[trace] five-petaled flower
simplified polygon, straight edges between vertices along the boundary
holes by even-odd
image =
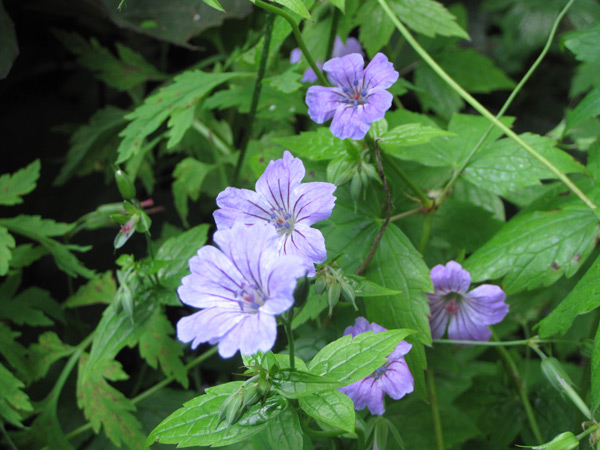
[[[323,123],[333,117],[330,129],[333,135],[341,139],[350,138],[356,140],[363,139],[370,127],[371,123],[382,119],[392,103],[393,95],[387,91],[397,80],[399,75],[383,53],[377,53],[365,69],[363,58],[360,54],[354,53],[340,58],[334,58],[326,62],[323,67],[327,73],[329,80],[337,87],[312,86],[307,90],[306,100],[309,115],[316,123]]]
[[[192,342],[192,349],[203,343],[218,344],[219,353],[224,359],[233,356],[238,350],[245,355],[269,351],[275,343],[277,326],[275,316],[289,309],[294,303],[293,295],[297,279],[305,274],[300,257],[292,255],[279,255],[276,229],[266,224],[248,227],[239,222],[230,229],[220,230],[214,234],[214,240],[220,248],[204,245],[189,262],[191,274],[183,278],[177,293],[183,303],[202,310],[179,320],[177,327],[177,337],[183,342]]]
[[[365,56],[362,47],[357,39],[350,37],[347,40],[345,45],[340,37],[336,35],[332,52],[332,57],[335,58],[344,56],[349,54],[356,53]],[[304,73],[301,81],[312,83],[319,79],[312,68],[308,68]],[[290,55],[290,63],[294,64],[300,61],[302,52],[299,48],[295,48]],[[323,61],[315,61],[317,66],[321,71],[323,68]]]
[[[385,412],[384,399],[386,393],[393,399],[397,400],[414,391],[414,379],[410,372],[404,357],[410,350],[412,346],[402,340],[388,357],[388,361],[371,375],[357,382],[339,389],[353,400],[356,411],[368,407],[371,414],[380,415]],[[380,332],[387,330],[375,323],[370,323],[364,317],[357,317],[355,325],[346,328],[344,335],[350,334],[354,337],[368,331]]]
[[[439,264],[433,268],[430,275],[434,286],[434,294],[427,294],[431,313],[429,319],[432,337],[437,340],[443,336],[447,327],[449,339],[464,340],[487,341],[492,336],[488,326],[502,321],[509,311],[509,307],[505,302],[506,295],[499,286],[484,284],[467,293],[471,283],[471,276],[458,262],[450,261],[444,266]]]
[[[214,212],[215,221],[219,230],[229,228],[239,222],[249,225],[267,222],[274,226],[279,237],[278,248],[281,254],[301,256],[304,261],[304,267],[310,277],[315,275],[314,264],[326,261],[326,249],[323,235],[319,230],[309,227],[315,223],[328,218],[331,214],[336,198],[332,195],[336,188],[334,184],[323,182],[301,183],[306,171],[301,160],[292,156],[290,152],[285,151],[282,159],[270,162],[262,176],[257,181],[255,187],[256,191],[228,187],[217,196],[217,205],[221,208]]]

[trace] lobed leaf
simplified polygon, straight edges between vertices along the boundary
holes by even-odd
[[[571,130],[590,118],[598,116],[600,113],[600,87],[596,87],[586,95],[571,113],[567,120],[565,128],[567,130]]]
[[[187,219],[188,213],[188,198],[194,202],[198,200],[203,182],[206,176],[214,169],[214,165],[204,163],[193,158],[188,157],[178,163],[173,172],[175,180],[172,184],[172,189],[175,202],[175,206],[184,224],[189,227]]]
[[[3,227],[0,227],[0,276],[3,276],[7,274],[9,269],[9,264],[12,258],[12,251],[15,247],[16,243],[12,235],[8,233],[7,229]]]
[[[577,60],[587,62],[594,62],[600,60],[600,56],[597,49],[600,48],[600,25],[597,25],[590,28],[574,31],[566,34],[562,37],[561,41],[565,47],[569,49],[575,56]]]
[[[12,174],[3,174],[0,178],[0,205],[14,205],[24,203],[21,197],[31,192],[35,189],[40,173],[41,164],[39,158],[32,162],[32,163]]]
[[[0,319],[9,320],[18,325],[43,326],[52,326],[54,323],[51,317],[55,318],[64,323],[66,322],[63,312],[58,302],[52,298],[49,292],[37,287],[31,287],[23,291],[13,298],[1,298]]]
[[[64,308],[72,308],[96,304],[110,304],[116,295],[117,289],[116,283],[111,270],[94,277],[87,283],[79,288],[77,292],[69,297],[64,304]]]
[[[432,0],[393,0],[390,4],[391,8],[397,15],[399,19],[416,32],[431,37],[436,35],[447,36],[455,36],[469,40],[469,35],[456,22],[455,16],[448,11],[442,4]]]
[[[319,421],[346,431],[350,433],[354,433],[355,413],[353,401],[346,395],[337,390],[332,390],[313,394],[310,396],[299,398],[299,404],[303,411],[308,415]]]
[[[56,361],[73,353],[74,348],[61,341],[59,337],[51,330],[40,335],[37,343],[32,344],[27,351],[27,356],[30,380],[35,381],[46,376],[51,365]]]
[[[27,395],[21,390],[25,385],[9,371],[5,366],[0,363],[0,385],[2,388],[0,391],[0,416],[9,423],[18,427],[23,427],[22,421],[22,413],[31,412],[33,408]]]

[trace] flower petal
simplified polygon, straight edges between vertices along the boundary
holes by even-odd
[[[393,399],[397,400],[403,397],[407,394],[413,392],[414,388],[414,379],[404,359],[387,364],[387,371],[378,379],[381,389],[385,392]]]
[[[362,107],[355,108],[351,105],[341,104],[336,111],[333,118],[330,129],[333,135],[341,139],[349,138],[355,140],[359,140],[364,138],[370,127],[370,123],[364,121],[363,111]]]
[[[459,263],[453,261],[449,261],[446,266],[438,265],[433,268],[430,275],[433,283],[436,295],[445,295],[451,292],[462,294],[465,294],[469,288],[471,282],[471,278],[469,272],[463,269]]]
[[[465,296],[464,307],[468,308],[472,317],[482,323],[488,325],[495,324],[501,322],[508,313],[510,307],[505,302],[506,294],[499,286],[484,284],[471,291]]]
[[[268,298],[264,305],[260,307],[260,311],[270,314],[277,315],[289,309],[294,304],[294,292],[297,284],[296,280],[305,275],[306,269],[301,258],[294,255],[281,255],[270,269],[267,279],[266,289]]]
[[[388,89],[398,80],[399,74],[393,67],[393,65],[383,53],[377,53],[365,69],[364,72],[364,77],[363,88],[368,90],[371,89]]]
[[[336,88],[319,86],[311,86],[307,91],[305,100],[308,107],[308,114],[313,121],[317,123],[323,123],[332,118],[342,98],[345,98],[340,88]]]
[[[433,294],[427,294],[429,301],[429,305],[431,313],[429,320],[432,338],[435,339],[440,339],[444,334],[448,325],[449,315],[448,311],[444,309],[445,301],[438,296]]]
[[[256,192],[246,189],[241,189],[228,187],[218,195],[216,200],[217,204],[221,209],[216,210],[213,215],[218,229],[230,228],[237,222],[242,222],[247,225],[251,225],[260,222],[269,220],[271,215],[270,205]]]
[[[307,225],[311,225],[315,223],[329,218],[335,205],[336,198],[332,195],[337,187],[333,183],[319,182],[311,182],[302,184],[295,189],[293,197],[296,198],[292,203],[290,212],[297,222],[302,221]]]
[[[463,303],[462,307],[450,319],[448,330],[448,335],[449,339],[462,340],[487,341],[491,338],[491,332],[487,325],[480,322],[471,314],[469,308]]]
[[[327,259],[327,255],[324,238],[321,232],[302,223],[295,223],[293,232],[288,235],[282,235],[281,251],[285,254],[292,255],[297,255],[307,260],[312,264],[321,263]]]
[[[200,343],[209,342],[213,343],[219,340],[248,315],[240,311],[230,311],[219,308],[207,308],[191,315],[180,319],[177,324],[177,336],[180,341],[184,342],[188,342],[192,341],[192,349],[195,349]]]
[[[358,335],[368,331],[372,331],[371,325],[367,319],[363,317],[357,317],[353,326],[349,326],[345,329],[343,334],[344,336],[350,334],[354,337]]]
[[[353,53],[357,53],[364,57],[364,53],[362,47],[357,39],[350,37],[347,40],[345,46],[344,44],[339,36],[336,36],[332,53],[332,57],[341,57]]]
[[[362,117],[364,121],[370,123],[375,122],[383,118],[388,109],[391,107],[393,99],[393,95],[387,91],[383,90],[378,90],[368,95],[369,103],[362,105]]]
[[[290,64],[294,64],[300,61],[302,54],[302,52],[300,48],[295,48],[291,51],[290,56]]]
[[[283,155],[282,159],[270,161],[264,172],[256,183],[255,188],[257,193],[272,207],[276,209],[282,208],[289,211],[292,192],[296,187],[300,186],[302,180],[305,174],[305,168],[300,158],[294,158],[290,152],[286,150]]]
[[[276,320],[272,315],[259,313],[255,314],[247,314],[243,321],[239,321],[219,342],[219,353],[221,357],[226,358],[232,357],[238,350],[244,355],[250,355],[254,354],[258,351],[267,352],[273,347],[276,337]]]
[[[342,57],[333,58],[323,64],[323,68],[327,73],[329,79],[333,84],[343,88],[344,87],[351,89],[354,87],[354,81],[362,78],[363,74],[364,60],[361,54],[353,53]]]

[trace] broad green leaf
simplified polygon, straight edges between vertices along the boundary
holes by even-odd
[[[154,132],[169,118],[167,134],[170,138],[167,144],[168,149],[174,147],[181,139],[186,130],[192,125],[194,108],[198,102],[215,87],[231,79],[248,75],[236,73],[209,73],[198,70],[189,70],[175,77],[172,83],[147,97],[142,105],[141,105],[125,117],[131,121],[120,134],[123,138],[118,150],[117,164],[127,161],[139,151],[145,139]]]
[[[587,29],[574,31],[566,34],[562,37],[561,41],[575,56],[577,60],[587,62],[594,62],[600,60],[600,55],[598,51],[600,47],[600,24]]]
[[[203,0],[205,4],[206,4],[217,10],[222,12],[226,12],[221,5],[218,0]]]
[[[29,216],[21,215],[16,217],[8,219],[0,219],[0,226],[4,227],[10,231],[27,237],[38,242],[47,250],[52,254],[59,268],[71,276],[75,276],[80,275],[86,278],[93,278],[94,272],[86,268],[71,252],[71,250],[82,251],[87,251],[91,247],[84,247],[73,245],[64,245],[48,236],[62,236],[74,228],[75,224],[58,223],[50,219],[43,219],[39,216]]]
[[[441,4],[433,0],[393,0],[390,5],[393,10],[401,21],[416,32],[431,37],[436,35],[447,36],[455,36],[466,39],[470,39],[468,35],[456,22],[456,18]]]
[[[355,295],[358,297],[373,297],[387,295],[392,295],[401,293],[401,291],[397,290],[390,289],[368,280],[362,277],[354,275],[345,275],[345,277],[348,281],[350,286],[354,291]]]
[[[9,234],[7,229],[3,227],[0,227],[0,276],[3,276],[7,274],[9,269],[9,264],[12,258],[12,251],[15,247],[16,243],[14,239],[11,234]]]
[[[0,79],[4,79],[9,73],[15,59],[19,53],[19,49],[14,25],[10,17],[7,13],[1,1],[0,4]]]
[[[591,366],[591,409],[594,414],[600,404],[600,323],[595,335],[594,342],[594,346],[592,355]]]
[[[182,277],[189,273],[188,265],[189,261],[206,242],[209,228],[209,224],[204,224],[195,227],[165,241],[159,249],[156,256],[156,260],[168,261],[168,264],[159,270],[158,275],[161,284],[168,289],[175,289],[180,285]]]
[[[305,19],[312,20],[311,15],[302,1],[303,0],[273,0],[274,2],[285,6],[299,15]]]
[[[172,185],[173,196],[174,196],[176,209],[185,225],[188,226],[187,216],[189,211],[188,208],[188,200],[197,201],[201,191],[202,184],[206,176],[213,170],[214,166],[199,161],[189,156],[177,164],[173,173],[175,180]]]
[[[280,403],[267,400],[264,406],[259,403],[251,407],[237,423],[230,425],[225,421],[219,422],[219,411],[221,406],[226,399],[240,388],[243,382],[230,382],[209,389],[202,395],[186,403],[178,410],[162,421],[149,435],[146,442],[147,447],[156,441],[165,444],[178,444],[178,447],[222,445],[230,444],[241,441],[263,430],[267,425],[268,421],[280,414],[283,408]],[[249,422],[255,424],[250,426]]]
[[[24,203],[21,197],[29,193],[35,189],[37,181],[40,175],[41,164],[39,159],[37,159],[25,168],[19,170],[13,174],[3,174],[0,178],[0,205],[12,205]]]
[[[21,413],[29,412],[33,410],[32,406],[27,395],[21,390],[25,385],[9,371],[5,366],[0,363],[0,385],[2,388],[0,391],[0,416],[5,420],[15,426],[19,427],[23,426],[21,422],[22,418]]]
[[[273,385],[278,393],[287,398],[295,399],[307,396],[319,392],[331,390],[339,388],[343,386],[343,384],[327,377],[297,370],[289,371],[283,370],[272,376]]]
[[[54,33],[68,50],[77,56],[80,64],[94,72],[99,79],[108,85],[120,91],[127,91],[145,82],[162,80],[167,77],[145,60],[141,54],[117,42],[116,45],[118,56],[113,55],[110,50],[103,46],[94,38],[87,40],[78,34],[55,30]]]
[[[526,289],[532,289],[541,285],[547,286],[553,283],[563,275],[570,277],[576,272],[593,249],[598,231],[598,222],[593,212],[583,204],[574,203],[555,210],[527,212],[513,218],[489,241],[473,253],[463,266],[471,273],[473,282],[504,277],[502,285],[507,294],[513,293]]]
[[[284,147],[300,157],[309,159],[313,161],[328,160],[346,155],[345,143],[340,139],[332,135],[329,129],[323,127],[319,127],[316,132],[303,132],[296,136],[272,138],[272,141]]]
[[[356,15],[358,24],[360,25],[358,39],[365,49],[368,55],[372,57],[388,43],[394,31],[394,25],[377,2],[365,2]]]
[[[377,333],[367,332],[354,337],[347,335],[329,344],[319,351],[307,367],[311,373],[329,378],[338,381],[344,385],[349,385],[364,378],[372,373],[387,361],[387,357],[406,336],[413,332],[410,330],[390,330]]]
[[[600,113],[600,87],[597,87],[589,92],[575,108],[567,119],[566,130],[571,130],[586,120],[590,118],[598,116]]]
[[[600,257],[598,257],[592,265],[563,301],[547,316],[539,322],[539,333],[542,338],[548,337],[558,333],[563,335],[571,326],[577,315],[585,314],[594,310],[600,306]]]
[[[269,421],[266,430],[267,437],[272,449],[291,450],[295,450],[302,449],[303,445],[303,432],[300,425],[300,421],[296,410],[289,406],[273,419]]]
[[[337,390],[316,393],[299,399],[299,405],[305,413],[317,420],[346,431],[350,433],[354,433],[355,413],[353,401],[346,395]]]
[[[398,126],[384,134],[379,142],[380,147],[387,153],[395,157],[397,152],[401,154],[402,150],[401,147],[409,147],[426,143],[438,136],[451,136],[453,133],[437,128],[425,126],[416,123],[414,124],[407,124]]]
[[[124,127],[126,123],[125,117],[126,111],[110,105],[107,107],[97,110],[87,123],[79,127],[73,134],[70,139],[70,146],[66,156],[66,160],[59,174],[54,181],[54,185],[62,185],[66,182],[76,173],[86,173],[93,169],[93,165],[96,160],[95,155],[101,152],[107,147],[111,146],[113,140],[116,136],[118,131]]]
[[[80,359],[77,386],[77,396],[78,406],[83,409],[84,414],[92,426],[93,430],[97,434],[102,426],[107,437],[118,447],[123,443],[131,449],[143,449],[144,435],[140,424],[133,414],[136,410],[134,404],[119,391],[110,385],[107,380],[114,381],[127,380],[128,376],[117,361],[106,359],[95,365],[91,372],[88,368],[89,361],[83,355]]]
[[[6,298],[0,299],[0,303],[2,307],[0,310],[0,319],[9,320],[18,325],[43,326],[51,326],[55,322],[49,317],[54,317],[64,323],[65,321],[64,315],[60,306],[51,296],[49,292],[40,288],[33,286],[21,292],[15,297],[11,299]]]
[[[152,367],[156,369],[160,363],[161,368],[166,377],[174,377],[184,388],[188,388],[188,382],[187,373],[181,359],[183,352],[183,345],[178,341],[171,338],[174,330],[171,324],[162,311],[157,308],[151,318],[146,322],[144,331],[139,339],[139,344],[140,354],[148,363]]]
[[[30,380],[35,381],[45,377],[51,365],[56,361],[73,353],[73,347],[63,343],[57,335],[53,331],[48,331],[39,336],[38,342],[31,345],[27,352],[30,374]]]
[[[113,277],[112,271],[108,271],[94,277],[87,283],[79,288],[77,292],[69,297],[64,304],[64,307],[68,308],[72,308],[94,304],[110,304],[116,295],[117,289],[116,283]]]

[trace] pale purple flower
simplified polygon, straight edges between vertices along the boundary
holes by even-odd
[[[228,187],[217,196],[217,204],[220,208],[213,213],[218,229],[226,229],[238,222],[250,225],[270,222],[277,231],[278,239],[278,248],[281,254],[301,256],[304,261],[304,267],[310,277],[315,275],[314,263],[323,263],[327,257],[324,238],[321,232],[309,226],[327,218],[331,215],[336,198],[332,195],[336,188],[334,184],[323,182],[300,183],[306,174],[302,160],[293,157],[289,151],[285,151],[282,159],[271,161],[255,185],[256,191]]]
[[[471,282],[470,274],[457,262],[449,261],[446,266],[438,265],[433,268],[430,275],[434,286],[434,294],[427,294],[431,311],[429,319],[432,337],[437,340],[443,336],[447,327],[449,339],[462,340],[487,341],[492,337],[488,326],[502,321],[509,311],[509,306],[505,302],[506,295],[499,286],[484,284],[467,293]]]
[[[212,246],[203,246],[189,262],[191,274],[183,278],[177,294],[183,303],[202,310],[179,320],[177,327],[177,338],[183,342],[192,342],[192,349],[203,343],[218,344],[218,352],[224,359],[233,356],[238,350],[244,355],[251,355],[258,351],[267,352],[273,347],[276,337],[276,316],[292,307],[294,300],[293,294],[296,286],[296,279],[304,275],[301,258],[291,255],[279,255],[277,248],[277,233],[273,227],[265,224],[248,227],[240,223],[230,229],[215,231],[214,240],[220,249]]]
[[[370,127],[371,123],[382,119],[392,103],[393,95],[385,90],[396,82],[399,76],[385,55],[381,53],[376,54],[367,67],[363,69],[364,65],[363,57],[359,54],[354,53],[343,57],[331,59],[324,64],[323,68],[327,73],[329,79],[335,87],[312,86],[307,90],[306,100],[309,115],[316,123],[323,123],[332,118],[331,133],[341,139],[350,138],[356,140],[363,139]]]
[[[364,52],[358,40],[354,38],[350,37],[347,40],[345,45],[340,37],[336,35],[332,52],[332,58],[342,57],[349,54],[356,53],[364,56]],[[308,68],[304,73],[301,81],[312,83],[319,79],[312,68]],[[300,61],[302,52],[298,47],[292,50],[290,57],[290,63],[294,64]],[[317,66],[321,71],[323,68],[323,61],[315,61]]]
[[[357,382],[339,389],[353,400],[356,411],[368,407],[371,414],[380,415],[385,412],[384,399],[386,393],[393,399],[397,400],[414,391],[414,379],[410,372],[404,357],[410,350],[412,346],[402,340],[388,357],[388,361],[371,375]],[[380,332],[387,330],[375,323],[370,323],[364,317],[357,317],[354,326],[347,327],[344,332],[344,336],[350,334],[354,337],[368,331]]]

